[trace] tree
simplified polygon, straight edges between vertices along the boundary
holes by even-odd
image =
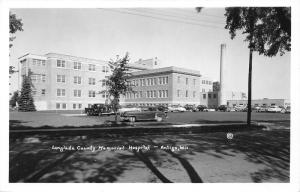
[[[9,35],[10,33],[9,40],[10,41],[9,48],[11,48],[13,46],[11,42],[16,38],[14,35],[17,31],[23,31],[23,25],[22,20],[17,18],[16,15],[17,14],[12,14],[10,11],[9,16]]]
[[[213,91],[215,92],[220,91],[220,84],[217,80],[216,82],[213,82]]]
[[[18,31],[23,31],[23,25],[22,20],[17,18],[16,16],[17,15],[10,12],[9,15],[9,43],[10,41],[9,46],[10,49],[13,46],[12,41],[17,37],[13,35]],[[14,69],[16,68],[12,66],[9,66],[9,73],[10,75],[15,73],[19,71]]]
[[[34,104],[34,100],[32,96],[32,86],[31,77],[31,73],[29,70],[28,75],[25,75],[23,79],[22,86],[21,94],[19,100],[19,111],[36,111],[35,105]]]
[[[10,100],[9,102],[10,106],[14,108],[15,107],[16,107],[19,101],[19,91],[15,91],[13,94],[13,95]]]
[[[131,91],[132,91],[132,88],[128,81],[129,76],[130,78],[130,73],[126,72],[128,71],[127,65],[128,67],[129,57],[128,53],[126,53],[124,57],[120,59],[119,59],[118,55],[115,61],[111,60],[109,63],[109,65],[112,71],[112,73],[108,78],[106,83],[107,87],[107,91],[110,96],[112,99],[111,105],[113,110],[115,114],[115,121],[117,124],[117,112],[120,106],[119,101],[120,101],[120,97],[121,95],[125,95],[126,92]]]
[[[242,31],[242,34],[246,34],[245,41],[249,42],[248,49],[249,47],[249,63],[248,86],[248,103],[247,120],[247,124],[250,128],[251,120],[251,111],[252,89],[252,59],[254,50],[260,54],[260,55],[264,55],[269,57],[276,56],[279,51],[282,56],[286,51],[290,51],[291,41],[291,11],[290,7],[234,7],[232,8],[226,8],[225,11],[226,20],[226,24],[225,28],[228,29],[232,39],[236,36],[236,32],[240,30]]]

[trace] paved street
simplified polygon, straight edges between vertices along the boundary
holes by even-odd
[[[289,115],[285,114],[253,113],[253,120],[267,123],[269,129],[257,131],[249,131],[228,133],[224,132],[195,134],[166,134],[131,136],[126,136],[110,134],[105,136],[86,135],[82,136],[51,136],[41,134],[17,138],[10,140],[10,182],[17,182],[289,182],[289,167],[290,145]],[[100,124],[107,120],[111,121],[112,117],[86,117],[82,116],[76,117],[64,116],[56,114],[44,114],[38,113],[34,116],[27,113],[15,113],[10,116],[11,120],[18,121],[24,124],[38,126],[39,121],[48,124],[53,124],[59,127],[65,124],[78,126],[88,122],[92,125]],[[188,112],[184,113],[170,113],[167,122],[198,122],[203,123],[222,122],[243,121],[247,113],[230,113],[214,112],[204,113],[200,112],[196,113]]]

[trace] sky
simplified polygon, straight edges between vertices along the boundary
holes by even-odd
[[[247,93],[249,51],[243,35],[239,33],[234,40],[230,39],[229,31],[224,29],[225,23],[224,8],[204,8],[199,14],[193,8],[185,9],[143,9],[139,8],[131,9],[95,9],[87,8],[85,9],[10,9],[17,17],[22,19],[24,31],[16,33],[16,38],[13,42],[13,46],[10,50],[10,65],[17,66],[17,58],[25,54],[30,53],[42,55],[51,52],[59,53],[89,58],[104,60],[114,59],[118,55],[123,56],[128,51],[132,62],[141,58],[146,59],[157,57],[161,62],[161,67],[174,66],[197,70],[203,75],[209,77],[213,80],[219,81],[220,67],[220,47],[221,43],[226,43],[226,59],[225,66],[228,73],[225,79],[228,91],[239,91]],[[253,99],[266,98],[290,99],[290,53],[272,58],[261,56],[255,53],[253,57],[253,85],[252,95]],[[16,89],[17,75],[12,75],[12,89]]]

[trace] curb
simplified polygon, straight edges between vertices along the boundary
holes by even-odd
[[[261,124],[251,124],[250,128],[247,127],[247,124],[243,123],[229,123],[227,124],[188,124],[166,125],[149,125],[145,126],[141,125],[136,125],[117,127],[101,127],[97,128],[93,127],[77,128],[76,127],[72,128],[67,128],[59,129],[61,128],[41,129],[38,128],[34,129],[30,129],[10,130],[9,132],[11,136],[24,135],[40,134],[69,135],[80,135],[91,134],[95,135],[108,134],[123,134],[127,135],[146,134],[169,133],[194,133],[217,132],[228,132],[239,131],[260,130],[266,127]]]

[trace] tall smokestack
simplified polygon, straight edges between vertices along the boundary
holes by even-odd
[[[220,83],[219,100],[219,105],[226,105],[227,103],[225,95],[226,90],[225,89],[225,83],[224,78],[226,73],[225,72],[226,69],[224,68],[226,67],[225,64],[226,64],[225,61],[226,48],[226,44],[221,44],[220,57]]]

